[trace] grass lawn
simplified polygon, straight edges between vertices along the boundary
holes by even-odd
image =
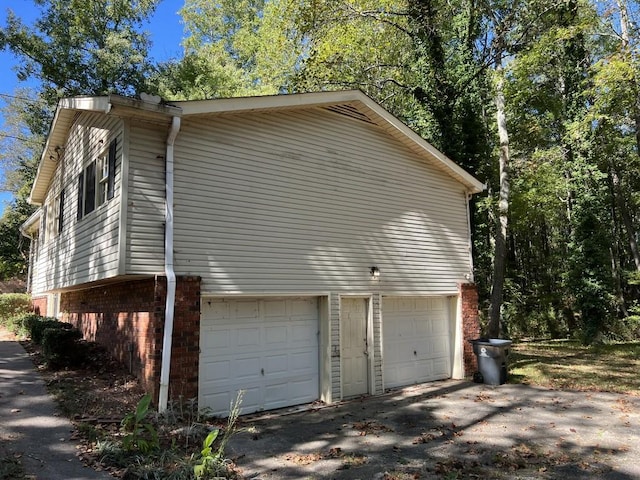
[[[559,389],[594,391],[605,391],[640,395],[640,342],[621,343],[586,347],[575,341],[563,340],[514,343],[509,356],[509,383],[523,383]]]

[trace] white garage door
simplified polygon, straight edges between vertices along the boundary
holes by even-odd
[[[199,385],[199,407],[209,407],[215,415],[228,416],[230,404],[236,397],[238,390],[244,390],[242,405],[242,414],[294,405],[315,401],[319,396],[318,373],[318,299],[314,297],[304,298],[220,299],[202,297],[201,306],[201,323]]]
[[[451,376],[450,359],[450,321],[447,301],[446,297],[383,297],[382,309],[383,337],[384,384],[386,388],[402,386],[447,378]]]

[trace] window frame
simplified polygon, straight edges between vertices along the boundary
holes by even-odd
[[[53,239],[61,233],[64,227],[65,188],[63,188],[54,196],[49,200],[43,209],[43,217],[44,237],[47,241]]]
[[[103,149],[99,155],[83,165],[81,172],[77,175],[77,220],[79,221],[85,217],[98,209],[114,197],[115,185],[116,156],[117,148],[117,140],[113,139],[109,144],[109,146]]]

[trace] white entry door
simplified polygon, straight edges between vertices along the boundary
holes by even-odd
[[[201,301],[201,346],[199,376],[199,407],[209,407],[213,414],[226,416],[238,390],[243,390],[242,414],[273,409],[315,401],[319,398],[318,325],[318,301],[317,297],[291,298],[264,298],[220,299],[203,297]]]
[[[382,305],[384,381],[385,388],[402,386],[447,378],[451,377],[450,356],[450,316],[446,297],[383,297]]]
[[[343,297],[341,301],[341,351],[342,377],[342,394],[345,398],[368,393],[368,362],[367,339],[368,307],[368,299]]]

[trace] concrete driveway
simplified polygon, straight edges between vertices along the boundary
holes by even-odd
[[[235,459],[245,478],[269,480],[284,479],[462,479],[640,479],[640,397],[619,394],[557,391],[523,385],[484,386],[465,381],[446,381],[421,385],[391,392],[383,396],[357,399],[339,405],[288,412],[243,417],[241,423],[245,430],[232,438],[226,450],[227,456]]]

